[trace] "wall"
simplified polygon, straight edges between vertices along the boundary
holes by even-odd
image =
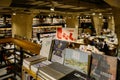
[[[25,14],[15,14],[17,15],[12,15],[12,35],[14,38],[14,34],[24,37],[28,38],[29,40],[32,36],[32,21],[34,16],[33,15]]]

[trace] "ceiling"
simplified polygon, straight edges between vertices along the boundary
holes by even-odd
[[[72,14],[78,15],[82,14],[86,14],[95,12],[98,13],[100,12],[105,13],[110,13],[111,11],[111,6],[107,4],[104,0],[0,0],[0,14],[12,14],[14,12],[19,13],[23,13],[32,14],[30,13],[37,14],[47,14],[51,13],[58,14],[65,14],[63,15],[69,14],[67,15]],[[50,8],[54,8],[54,11],[51,11]]]

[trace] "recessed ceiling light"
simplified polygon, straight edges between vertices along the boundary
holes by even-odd
[[[92,15],[95,15],[95,13],[92,13]]]
[[[99,13],[99,15],[102,15],[102,13]]]
[[[54,11],[54,8],[50,8],[51,11]]]
[[[14,15],[16,15],[15,11],[13,14]]]

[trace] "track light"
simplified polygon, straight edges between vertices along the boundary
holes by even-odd
[[[52,11],[54,11],[54,8],[52,7],[49,9]]]
[[[15,11],[13,14],[14,15],[16,15]]]

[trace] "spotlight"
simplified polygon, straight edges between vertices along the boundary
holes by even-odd
[[[51,11],[54,11],[54,8],[50,8]]]
[[[14,15],[16,15],[15,11],[13,14]]]

